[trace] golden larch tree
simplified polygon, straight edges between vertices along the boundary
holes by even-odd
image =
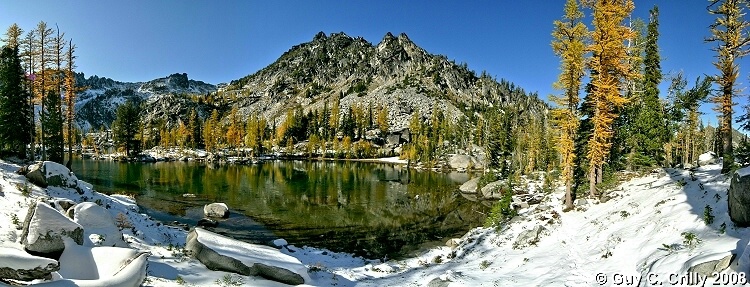
[[[722,148],[723,160],[722,173],[728,172],[733,164],[732,126],[733,112],[733,94],[739,92],[735,86],[739,71],[739,67],[735,60],[745,56],[750,52],[747,48],[749,42],[748,29],[750,25],[744,18],[745,14],[744,10],[749,3],[744,0],[711,0],[708,9],[710,14],[717,15],[715,22],[710,27],[712,35],[705,40],[709,42],[716,42],[717,46],[713,50],[717,52],[717,60],[713,63],[720,73],[714,77],[714,82],[720,86],[718,94],[711,99],[717,104],[716,110],[720,112],[721,121],[719,133],[723,144]]]
[[[588,29],[582,21],[584,15],[580,9],[576,0],[568,0],[565,5],[563,20],[554,21],[555,29],[552,34],[553,40],[551,45],[554,52],[561,60],[560,74],[557,81],[553,84],[554,88],[564,92],[559,96],[551,96],[551,100],[559,107],[552,110],[552,115],[559,137],[557,146],[561,159],[562,176],[566,187],[566,195],[565,199],[566,209],[572,209],[572,186],[575,158],[575,138],[580,122],[577,110],[580,99],[579,94],[584,73],[586,46],[585,42],[588,36]]]
[[[634,8],[633,0],[597,0],[593,3],[589,3],[593,9],[593,27],[592,40],[588,48],[592,55],[587,64],[591,72],[591,80],[592,90],[590,95],[593,109],[593,115],[591,119],[593,126],[593,130],[588,142],[588,148],[590,195],[595,197],[597,178],[601,178],[601,170],[611,148],[613,135],[613,122],[617,116],[615,111],[626,104],[627,100],[623,95],[624,86],[628,79],[639,77],[637,71],[630,70],[631,55],[626,43],[636,35],[624,21],[629,18]]]

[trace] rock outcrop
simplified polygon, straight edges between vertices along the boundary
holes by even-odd
[[[547,230],[546,228],[540,225],[536,225],[535,227],[530,230],[525,230],[519,234],[516,240],[513,244],[513,248],[516,249],[527,247],[532,245],[536,245],[539,242],[540,238]]]
[[[738,226],[745,227],[750,226],[750,167],[740,169],[733,173],[730,185],[728,199],[728,209],[731,220]]]
[[[480,178],[479,177],[475,177],[464,183],[459,187],[459,190],[464,193],[477,193],[477,186]]]
[[[8,247],[0,247],[0,279],[10,279],[28,281],[39,279],[48,280],[52,279],[51,273],[59,270],[59,265],[58,261],[52,259],[41,257],[31,255],[22,250]]]
[[[196,258],[209,269],[236,273],[248,276],[257,276],[287,284],[298,285],[310,280],[305,266],[296,258],[286,255],[271,247],[255,245],[239,241],[210,232],[200,228],[195,228],[187,235],[186,248],[192,257]]]
[[[224,203],[212,203],[204,206],[204,215],[208,217],[225,218],[229,217],[229,211],[228,206]]]
[[[26,250],[33,254],[51,258],[56,258],[65,249],[63,237],[70,237],[76,244],[83,245],[83,227],[47,204],[43,202],[38,202],[30,207],[24,222],[21,238],[21,242]]]

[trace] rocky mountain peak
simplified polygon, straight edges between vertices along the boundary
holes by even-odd
[[[314,36],[313,41],[322,41],[327,39],[327,35],[323,32],[321,31]]]

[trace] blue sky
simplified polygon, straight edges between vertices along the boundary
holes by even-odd
[[[478,73],[485,70],[491,75],[509,80],[529,91],[537,91],[542,98],[554,92],[551,85],[557,77],[559,62],[550,48],[552,22],[562,16],[564,0],[522,1],[238,1],[141,1],[12,1],[0,0],[0,28],[4,29],[12,23],[17,23],[25,30],[33,29],[41,19],[54,27],[56,23],[78,46],[78,70],[86,74],[104,76],[123,81],[145,81],[183,71],[191,78],[213,83],[227,82],[255,72],[271,63],[292,46],[310,40],[319,30],[328,34],[342,31],[351,36],[361,36],[374,44],[378,43],[387,32],[408,34],[412,41],[434,54],[443,54],[459,63],[465,62]],[[712,45],[702,42],[709,33],[708,26],[714,19],[705,11],[708,1],[698,0],[671,1],[665,0],[636,1],[635,17],[648,18],[648,10],[656,4],[660,7],[660,44],[664,74],[668,76],[682,70],[692,86],[695,77],[714,73]],[[741,61],[741,83],[744,88],[750,74],[750,59]],[[748,101],[744,95],[736,99],[743,105]],[[705,104],[703,110],[708,113],[712,104]],[[706,117],[712,123],[716,122],[713,117]]]

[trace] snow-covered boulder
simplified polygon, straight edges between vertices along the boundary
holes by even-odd
[[[72,188],[76,188],[78,185],[78,179],[68,168],[63,165],[49,161],[42,162],[39,162],[28,166],[26,170],[27,172],[25,175],[30,182],[40,187],[55,186]]]
[[[477,185],[479,181],[480,177],[475,177],[464,183],[459,187],[459,190],[464,193],[476,193],[477,191]]]
[[[710,276],[715,273],[720,273],[728,268],[734,256],[733,254],[729,254],[721,259],[708,261],[692,266],[688,269],[688,273],[697,273],[704,276]]]
[[[48,280],[52,279],[51,273],[60,270],[58,261],[52,259],[41,257],[31,255],[24,251],[19,249],[8,247],[0,247],[0,279],[10,279],[28,281],[39,279],[43,279]]]
[[[738,170],[733,174],[729,189],[728,202],[728,207],[730,218],[739,226],[745,227],[750,226],[750,167],[746,167]]]
[[[38,202],[30,207],[24,222],[21,238],[21,242],[26,250],[38,254],[48,255],[54,258],[65,249],[63,237],[68,237],[72,239],[79,245],[83,244],[83,227],[47,204],[43,202]]]
[[[87,245],[97,245],[108,246],[127,247],[127,245],[122,238],[122,234],[116,225],[114,219],[108,210],[92,202],[84,202],[74,206],[74,221],[83,227]]]
[[[60,198],[55,200],[50,204],[58,210],[58,211],[62,213],[66,213],[68,209],[69,209],[77,204],[75,201],[68,199],[64,198]]]
[[[274,248],[246,243],[213,233],[200,228],[195,228],[187,235],[186,246],[191,256],[203,263],[208,269],[225,271],[250,276],[258,276],[287,284],[298,285],[310,281],[307,269],[298,259],[282,253]]]
[[[59,274],[63,279],[34,285],[48,287],[53,286],[58,287],[76,286],[85,287],[103,286],[114,287],[134,287],[141,286],[146,276],[148,253],[140,252],[134,249],[114,247],[93,247],[79,246],[69,240],[65,240],[66,247],[60,259],[60,269]]]
[[[540,238],[547,230],[546,228],[540,225],[536,225],[533,229],[524,231],[519,234],[516,240],[513,244],[513,248],[517,249],[522,248],[533,245],[535,245],[539,242]]]
[[[212,203],[204,206],[204,215],[208,217],[210,217],[225,218],[229,216],[229,212],[228,207],[225,203]]]
[[[719,159],[717,155],[712,151],[710,151],[699,155],[698,160],[698,165],[702,166],[706,165],[717,164]]]

